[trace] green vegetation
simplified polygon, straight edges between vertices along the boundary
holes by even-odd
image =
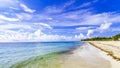
[[[17,63],[11,66],[10,68],[60,68],[61,66],[61,65],[60,61],[59,61],[62,56],[63,58],[63,55],[59,55],[63,53],[59,52],[55,52],[53,53],[52,53],[45,55],[41,57],[40,56],[33,58],[31,58],[27,60]]]
[[[117,34],[117,35],[110,37],[98,37],[92,38],[82,39],[82,41],[120,41],[120,34]]]
[[[112,37],[112,39],[116,41],[119,40],[120,42],[120,34],[118,34]]]

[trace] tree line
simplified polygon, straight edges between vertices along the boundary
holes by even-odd
[[[110,37],[98,37],[90,38],[82,39],[82,41],[118,41],[119,40],[120,42],[120,34],[117,34],[117,35]]]

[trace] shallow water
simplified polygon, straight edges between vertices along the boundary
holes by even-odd
[[[22,43],[18,42],[20,43],[0,43],[0,68],[8,68],[12,65],[18,62],[26,60],[32,57],[40,56],[43,55],[54,52],[66,51],[71,50],[83,44],[83,42],[43,42],[45,43],[41,42],[43,43],[39,42],[26,42]]]

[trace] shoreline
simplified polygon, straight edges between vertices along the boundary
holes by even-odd
[[[60,52],[52,53],[45,55],[44,55],[40,57],[39,56],[33,60],[28,59],[28,61],[22,62],[16,66],[16,65],[15,63],[15,67],[13,65],[13,68],[20,68],[20,67],[25,68],[29,67],[30,68],[36,67],[38,68],[42,68],[40,67],[45,68],[119,68],[120,66],[120,62],[115,60],[116,59],[114,59],[104,51],[103,51],[100,49],[96,47],[101,45],[101,44],[99,45],[95,43],[97,42],[91,42],[88,41],[86,42],[79,47],[75,49],[70,51]],[[104,45],[103,44],[103,48],[105,44],[106,43],[112,44],[109,42],[104,41]],[[103,41],[101,42],[102,44],[103,42]],[[92,43],[93,43],[95,44],[93,45]],[[113,44],[115,44],[114,42]]]
[[[66,58],[68,59],[64,60],[64,62],[62,66],[62,68],[111,68],[111,65],[109,61],[104,58],[103,57],[100,53],[101,51],[93,46],[86,42],[85,43],[84,45],[80,47],[75,50],[71,51],[74,53],[72,54],[71,54]]]
[[[105,42],[105,41],[100,41],[100,42],[99,41],[95,41],[93,42],[93,41],[88,41],[88,43],[89,43],[104,52],[103,51],[112,57],[113,59],[115,59],[115,60],[120,61],[120,56],[115,54],[115,51],[113,49],[116,49],[117,50],[120,49],[120,46],[115,46],[115,45],[105,44],[101,42]],[[107,47],[114,47],[108,50],[104,46],[107,46]],[[103,45],[105,45],[103,46]],[[107,42],[108,42],[108,41]],[[109,41],[110,42],[110,41]],[[115,43],[115,42],[114,42]],[[118,54],[119,54],[119,53]]]
[[[111,64],[111,68],[120,68],[120,55],[119,57],[120,51],[119,53],[120,49],[119,51],[120,45],[120,41],[88,41],[88,43],[89,43],[100,50],[103,57],[104,58],[110,62]]]
[[[16,63],[9,67],[12,68],[61,68],[61,64],[59,60],[62,59],[60,58],[65,56],[61,53],[65,53],[63,52],[52,52],[54,53],[50,53],[42,56],[38,56],[36,57],[30,58],[24,61]]]

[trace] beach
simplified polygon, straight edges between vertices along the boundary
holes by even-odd
[[[73,54],[70,55],[64,63],[63,66],[63,68],[120,68],[120,64],[119,57],[120,59],[119,53],[120,55],[120,48],[119,50],[120,46],[120,42],[118,41],[90,41],[83,46],[73,51]]]
[[[93,46],[87,42],[86,42],[79,47],[73,50],[66,52],[57,52],[48,54],[41,57],[39,57],[39,56],[34,59],[29,59],[25,61],[19,63],[12,66],[11,68],[37,68],[35,67],[40,68],[111,68],[112,66],[111,67],[111,62],[104,57],[107,57],[107,55],[97,48]]]
[[[67,51],[57,51],[53,52],[40,56],[39,55],[35,57],[32,57],[26,60],[19,62],[18,62],[14,64],[10,67],[8,68],[120,68],[120,63],[119,58],[118,60],[119,56],[119,49],[120,51],[119,46],[120,42],[114,41],[89,41],[85,42],[81,42],[80,46],[77,46],[77,48]],[[63,45],[63,44],[64,43],[60,44]],[[69,43],[72,44],[74,43]],[[112,51],[112,55],[111,53]],[[115,58],[116,56],[117,58]]]
[[[111,68],[111,64],[110,61],[105,58],[104,57],[108,56],[106,55],[101,51],[97,48],[88,43],[85,43],[84,46],[81,47],[77,49],[72,51],[73,53],[69,55],[66,59],[67,60],[64,60],[62,67],[63,68]]]
[[[104,58],[110,62],[111,66],[111,68],[120,68],[120,41],[89,41],[89,43],[99,49],[100,49],[101,53],[101,57],[102,55],[103,57]]]

